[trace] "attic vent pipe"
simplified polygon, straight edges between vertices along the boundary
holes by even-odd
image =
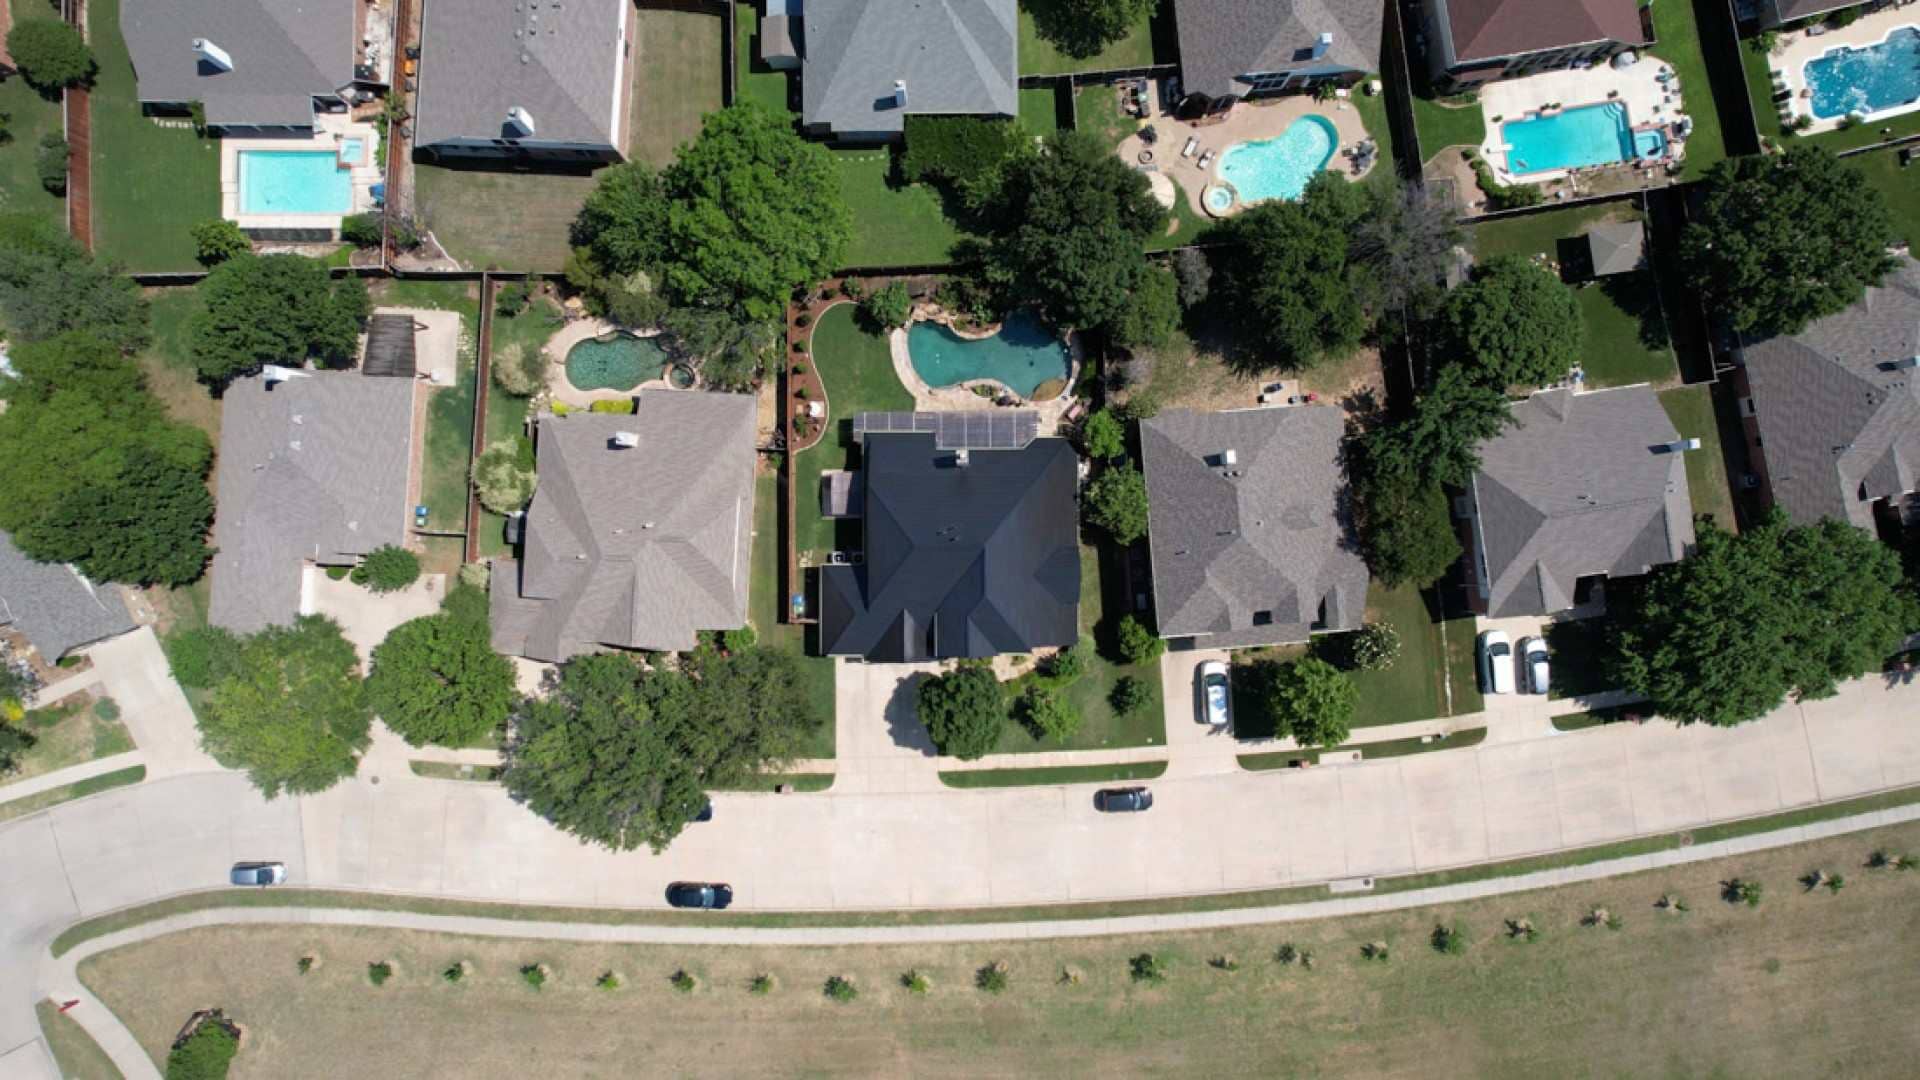
[[[611,442],[612,448],[636,448],[639,444],[639,434],[631,431],[618,431],[612,437]]]

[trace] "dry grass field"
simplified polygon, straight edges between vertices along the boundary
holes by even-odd
[[[997,945],[776,949],[564,945],[408,932],[303,927],[199,929],[90,958],[80,973],[156,1056],[194,1008],[222,1006],[248,1029],[234,1077],[765,1075],[1345,1075],[1519,1077],[1590,1075],[1909,1075],[1920,1045],[1910,1006],[1920,987],[1920,874],[1864,867],[1872,850],[1920,851],[1920,825],[1908,825],[1754,856],[1451,907],[1239,931]],[[1758,909],[1720,900],[1720,881],[1737,876],[1765,884]],[[1471,941],[1463,955],[1440,955],[1429,942],[1439,921],[1462,925]],[[998,996],[974,988],[975,971],[994,961],[1006,963],[1010,985]],[[1150,950],[1167,972],[1161,983],[1134,982],[1127,959]],[[859,998],[843,1005],[822,995],[823,980],[836,973],[853,979]],[[1844,875],[1845,889],[1805,891],[1796,879],[1816,868]],[[1274,960],[1284,942],[1314,952],[1312,970]],[[1536,941],[1509,940],[1504,921],[1526,918],[1540,931]],[[380,989],[367,982],[368,962],[391,960],[397,973]],[[1598,905],[1622,919],[1618,930],[1581,922]],[[553,974],[536,992],[517,973],[538,962]],[[924,996],[901,986],[909,968],[931,979]],[[593,986],[603,971],[620,972],[625,986],[609,993]],[[692,992],[676,991],[668,979],[683,967],[698,980]],[[1670,892],[1691,908],[1676,915],[1653,906]],[[1360,947],[1384,941],[1388,960],[1362,961]],[[451,985],[439,973],[464,960],[472,973]],[[770,994],[748,992],[759,973],[775,978]],[[298,957],[320,957],[311,974],[296,973]]]

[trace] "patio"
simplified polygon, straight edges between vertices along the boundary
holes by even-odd
[[[1481,90],[1480,103],[1487,133],[1479,152],[1502,184],[1537,184],[1601,170],[1641,173],[1650,179],[1659,168],[1669,168],[1685,156],[1685,142],[1676,126],[1684,115],[1683,92],[1708,93],[1705,86],[1682,88],[1671,64],[1647,55],[1623,70],[1606,64],[1581,69],[1556,71],[1489,83]],[[1667,156],[1655,168],[1625,161],[1583,169],[1546,169],[1516,174],[1509,167],[1503,124],[1528,118],[1545,110],[1563,111],[1617,101],[1625,106],[1628,123],[1637,131],[1660,127],[1667,137]]]
[[[551,400],[576,408],[587,409],[596,401],[629,401],[644,391],[675,389],[662,374],[645,380],[630,389],[620,390],[607,389],[585,390],[575,387],[567,376],[565,364],[569,352],[580,343],[612,333],[628,334],[634,337],[652,339],[661,333],[660,329],[632,330],[600,318],[584,318],[571,321],[547,341],[542,351],[552,369],[548,383]]]
[[[1774,92],[1786,92],[1789,96],[1777,105],[1783,127],[1792,128],[1806,116],[1811,124],[1802,130],[1804,134],[1818,134],[1833,131],[1855,122],[1873,123],[1920,110],[1920,99],[1864,115],[1857,112],[1823,118],[1813,114],[1813,92],[1806,79],[1806,64],[1836,50],[1869,48],[1886,40],[1890,34],[1903,28],[1920,28],[1920,12],[1910,7],[1893,7],[1861,17],[1845,28],[1833,29],[1820,22],[1801,32],[1780,34],[1775,48],[1767,55]],[[1767,103],[1755,101],[1756,110],[1767,109]]]

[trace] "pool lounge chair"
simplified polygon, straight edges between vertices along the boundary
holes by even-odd
[[[1206,169],[1214,158],[1215,153],[1211,148],[1202,153],[1196,164],[1197,168]]]
[[[1192,157],[1198,147],[1198,141],[1197,136],[1190,136],[1186,142],[1181,152],[1181,157],[1185,158]]]

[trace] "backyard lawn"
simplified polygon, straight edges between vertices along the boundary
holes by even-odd
[[[1882,150],[1852,156],[1846,159],[1847,164],[1859,169],[1886,200],[1897,233],[1913,251],[1920,252],[1920,166],[1900,167],[1897,150]],[[1910,118],[1920,124],[1920,112]]]
[[[1150,66],[1155,63],[1151,12],[1135,22],[1126,35],[1091,56],[1078,58],[1067,55],[1041,36],[1030,9],[1056,2],[1056,0],[1021,0],[1019,13],[1018,72],[1023,76],[1063,75],[1072,73],[1110,71]]]
[[[91,96],[93,204],[93,223],[96,254],[123,262],[132,271],[192,271],[200,269],[189,230],[195,223],[220,217],[219,140],[198,138],[190,128],[162,127],[141,114],[134,71],[119,28],[121,0],[96,0],[88,5],[89,38],[99,69]]]
[[[781,552],[779,529],[780,504],[777,475],[769,469],[758,473],[755,486],[754,527],[750,567],[749,620],[761,644],[779,648],[798,657],[805,683],[806,695],[823,724],[804,756],[819,759],[834,757],[835,743],[834,661],[827,657],[809,655],[806,626],[781,622],[779,617],[784,598],[779,581]]]
[[[897,183],[894,179],[890,151],[883,147],[829,151],[840,175],[843,198],[853,217],[852,239],[842,262],[849,267],[876,267],[935,265],[949,262],[952,245],[964,235],[945,214],[939,193],[930,185]]]
[[[851,440],[852,418],[862,411],[911,411],[915,402],[895,374],[886,338],[862,330],[855,318],[856,304],[842,303],[821,314],[812,338],[811,361],[825,386],[831,428],[817,445],[796,455],[791,463],[796,493],[795,541],[801,553],[811,552],[817,562],[829,551],[858,544],[857,522],[848,522],[844,544],[836,522],[819,515],[819,481],[822,471],[847,468],[858,452]]]
[[[797,77],[765,67],[759,60],[758,26],[760,5],[752,0],[744,0],[735,4],[735,38],[737,85],[737,100],[752,100],[775,112],[797,112],[792,97]]]
[[[448,254],[469,270],[494,269],[513,271],[560,272],[568,255],[570,227],[596,181],[592,175],[548,172],[521,173],[417,164],[413,166],[415,212],[424,230],[430,231]]]
[[[50,194],[40,184],[35,166],[35,158],[42,134],[63,132],[62,110],[58,101],[49,101],[29,86],[23,77],[16,75],[0,81],[0,114],[6,115],[7,142],[0,149],[0,211],[12,213],[31,213],[65,223],[65,203],[62,197]]]
[[[1060,128],[1059,106],[1060,96],[1052,87],[1042,88],[1024,88],[1019,91],[1019,118],[1028,129],[1037,134],[1051,134]]]
[[[1665,0],[1652,5],[1656,44],[1648,53],[1672,64],[1679,78],[1686,114],[1694,120],[1693,132],[1686,142],[1682,181],[1699,179],[1714,165],[1728,156],[1718,109],[1696,19],[1696,5],[1690,0]],[[1702,4],[1712,17],[1726,18],[1726,8],[1717,4]]]
[[[1467,94],[1438,100],[1415,93],[1410,95],[1416,128],[1424,161],[1430,161],[1443,150],[1451,146],[1464,145],[1478,148],[1485,141],[1485,123],[1483,111],[1476,97]]]
[[[1710,516],[1723,530],[1738,531],[1725,456],[1710,385],[1666,389],[1659,394],[1660,400],[1682,438],[1700,438],[1701,448],[1684,455],[1691,503],[1695,517]]]
[[[477,341],[478,302],[476,286],[470,282],[388,279],[377,284],[374,300],[376,306],[421,308],[459,312],[461,325],[456,387],[429,390],[420,502],[429,509],[428,529],[464,533],[476,379],[475,352]]]
[[[637,12],[637,41],[633,87],[628,113],[629,159],[660,166],[670,163],[678,146],[698,136],[704,114],[723,108],[724,82],[724,20],[712,14],[642,7]]]

